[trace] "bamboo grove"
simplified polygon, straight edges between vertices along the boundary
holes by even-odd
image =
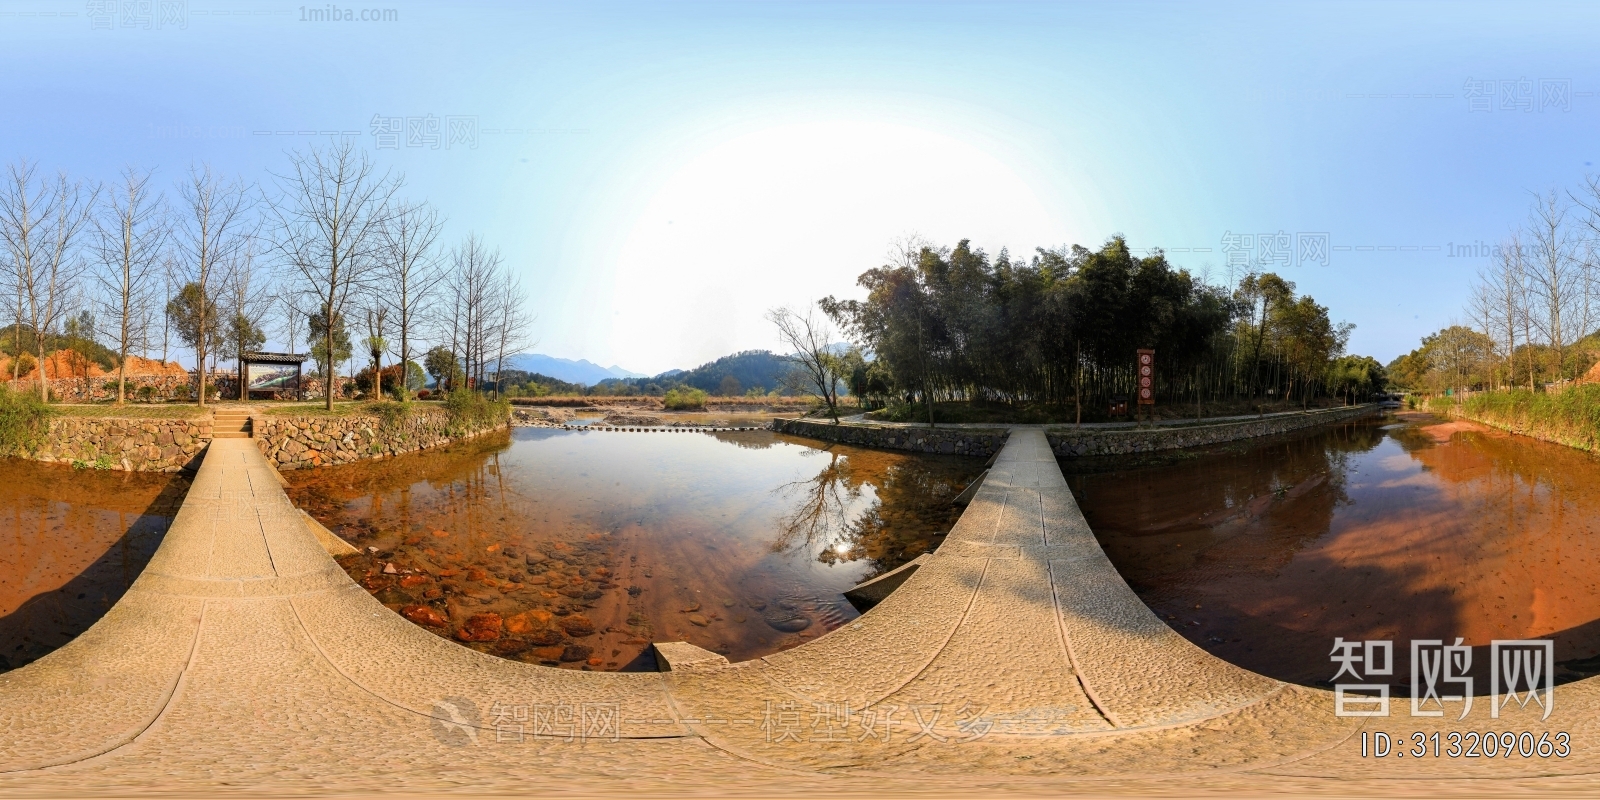
[[[964,240],[951,249],[916,240],[900,245],[890,263],[862,274],[857,282],[868,293],[864,300],[823,299],[819,305],[859,346],[839,369],[851,389],[869,405],[907,405],[932,400],[1054,408],[1080,420],[1103,418],[1113,398],[1134,396],[1136,349],[1151,348],[1157,351],[1155,385],[1158,402],[1203,415],[1231,409],[1307,403],[1332,396],[1354,399],[1383,386],[1382,368],[1370,358],[1343,356],[1351,325],[1332,323],[1325,307],[1295,292],[1295,284],[1272,273],[1249,273],[1232,286],[1214,286],[1170,264],[1160,252],[1138,258],[1122,237],[1114,237],[1097,251],[1080,247],[1038,250],[1030,260],[1014,259],[1004,250],[992,258]]]

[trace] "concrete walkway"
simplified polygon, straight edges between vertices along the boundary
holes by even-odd
[[[0,677],[0,792],[7,796],[179,792],[205,794],[496,793],[890,794],[1053,793],[1312,791],[1344,794],[1597,789],[1597,681],[1562,686],[1549,720],[1519,709],[1492,721],[1481,697],[1468,721],[1407,717],[1403,698],[1389,719],[1336,718],[1330,693],[1282,684],[1218,661],[1169,629],[1129,590],[1088,531],[1040,430],[1016,430],[948,539],[901,588],[863,617],[806,645],[754,661],[655,674],[574,672],[497,659],[453,644],[404,621],[353,584],[319,545],[250,440],[215,440],[165,541],[143,575],[100,623],[56,653]],[[1361,758],[1360,724],[1383,731],[1568,731],[1573,749],[1569,758]]]

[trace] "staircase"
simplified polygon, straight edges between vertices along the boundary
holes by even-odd
[[[214,439],[253,438],[253,430],[251,420],[252,410],[245,408],[218,409],[214,413],[213,430],[212,435]]]

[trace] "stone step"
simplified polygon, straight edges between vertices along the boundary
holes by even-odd
[[[212,438],[217,439],[229,439],[238,438],[242,439],[253,438],[249,432],[241,431],[220,431],[214,430]]]

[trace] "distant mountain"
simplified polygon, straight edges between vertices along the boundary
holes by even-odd
[[[654,377],[657,383],[685,384],[716,394],[725,389],[739,394],[753,388],[769,391],[781,385],[784,375],[795,368],[793,361],[765,350],[755,350],[736,353],[699,366],[691,370],[673,370]],[[730,377],[734,379],[724,388],[723,382]]]
[[[631,372],[619,366],[603,367],[587,360],[572,360],[540,354],[519,354],[507,358],[508,368],[552,377],[569,383],[593,385],[609,379],[646,377],[641,373]]]
[[[613,365],[607,368],[608,372],[617,377],[626,378],[640,378],[649,377],[646,373],[638,373],[627,370],[617,365]]]

